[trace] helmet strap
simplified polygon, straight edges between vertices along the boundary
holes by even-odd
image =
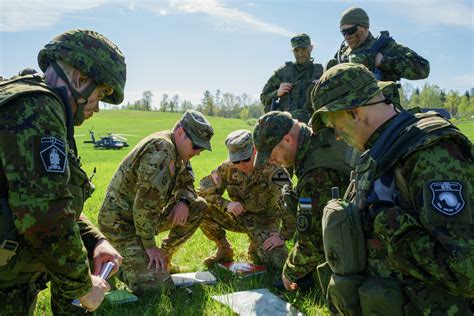
[[[84,120],[84,107],[88,102],[88,98],[97,87],[97,85],[94,80],[90,83],[82,93],[78,92],[75,88],[73,88],[68,78],[61,67],[54,61],[50,61],[53,68],[57,74],[66,84],[68,88],[71,92],[73,98],[77,106],[76,112],[74,116],[74,125],[77,126],[81,125]]]

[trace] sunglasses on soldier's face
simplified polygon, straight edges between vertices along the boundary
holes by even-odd
[[[183,128],[184,131],[186,135],[190,140],[192,144],[192,149],[196,151],[199,150],[204,150],[204,148],[200,146],[195,144],[192,140],[192,139],[186,130],[186,129]]]
[[[232,161],[232,164],[236,165],[242,162],[246,162],[245,163],[250,161],[251,159],[251,157],[249,157],[249,158],[241,160],[236,161]]]
[[[356,33],[358,29],[358,25],[357,24],[353,26],[345,29],[341,29],[340,31],[343,37],[344,36],[350,36]]]

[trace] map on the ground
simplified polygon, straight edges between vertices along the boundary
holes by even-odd
[[[226,262],[222,263],[219,263],[218,266],[231,272],[237,276],[242,278],[243,277],[253,276],[254,275],[263,273],[267,271],[266,267],[262,265],[257,265],[252,263],[246,262]]]
[[[283,300],[266,289],[258,289],[236,292],[224,295],[212,296],[212,299],[230,307],[236,313],[243,316],[265,316],[269,315],[274,316],[284,316],[288,315],[295,316],[302,316],[304,315],[300,312],[289,303]]]
[[[171,277],[176,287],[185,287],[197,284],[213,284],[217,282],[216,278],[211,272],[207,271],[202,271],[200,272],[180,273],[176,274],[172,274]]]

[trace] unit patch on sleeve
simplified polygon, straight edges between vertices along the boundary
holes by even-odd
[[[450,181],[444,182],[432,182],[430,185],[432,196],[431,204],[435,209],[445,215],[452,216],[462,211],[465,205],[465,201],[463,197],[462,191],[463,187],[460,182]]]
[[[287,174],[282,170],[277,170],[272,176],[272,182],[276,185],[281,188],[286,184],[291,184],[291,182]]]
[[[40,156],[44,167],[46,172],[53,173],[64,173],[67,162],[67,156],[64,142],[56,137],[43,137],[40,141]]]

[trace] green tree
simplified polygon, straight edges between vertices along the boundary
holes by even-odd
[[[149,90],[147,90],[143,92],[141,102],[145,111],[150,111],[152,108],[152,99],[153,95],[151,91]]]
[[[169,104],[168,98],[168,94],[164,93],[163,95],[162,93],[162,100],[160,102],[160,108],[159,110],[163,112],[166,112]]]
[[[457,117],[458,111],[458,107],[460,103],[461,99],[458,91],[450,90],[446,96],[446,100],[443,106],[444,108],[448,110],[453,117]]]

